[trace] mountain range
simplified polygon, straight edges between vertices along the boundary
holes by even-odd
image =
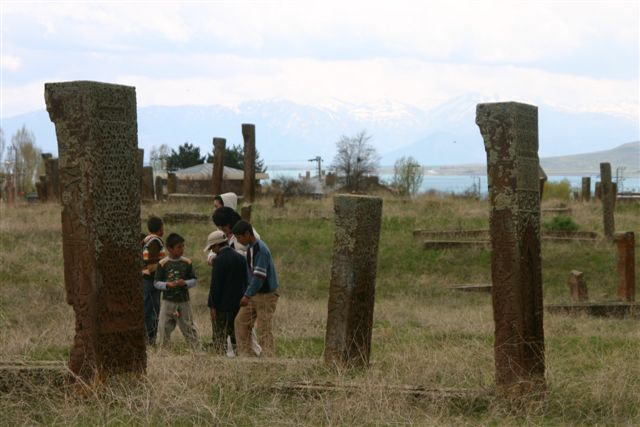
[[[401,156],[412,156],[426,166],[483,163],[486,158],[482,139],[475,123],[475,107],[478,103],[496,101],[476,94],[468,94],[447,101],[435,108],[427,109],[387,100],[373,104],[359,105],[337,101],[328,107],[302,105],[285,100],[273,100],[245,102],[234,108],[216,105],[208,106],[151,106],[138,108],[138,132],[139,146],[145,149],[147,162],[150,148],[164,143],[175,150],[182,143],[189,142],[199,147],[202,154],[212,151],[212,137],[227,138],[227,146],[242,144],[241,123],[252,123],[256,125],[256,139],[257,149],[267,165],[309,165],[308,160],[319,155],[329,165],[335,153],[335,143],[343,136],[353,136],[363,129],[372,137],[371,142],[378,150],[381,165],[391,165]],[[601,113],[573,113],[545,105],[539,105],[539,123],[540,157],[548,157],[607,150],[630,141],[638,140],[639,124],[637,120]],[[36,144],[45,152],[57,153],[55,130],[45,110],[41,110],[2,119],[2,127],[7,141],[24,124],[36,136]]]

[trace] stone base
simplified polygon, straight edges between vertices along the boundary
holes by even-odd
[[[449,289],[464,292],[475,292],[490,293],[492,289],[492,284],[468,284],[466,285],[458,285],[447,288]]]
[[[562,304],[554,304],[545,306],[547,312],[552,313],[584,314],[595,317],[617,317],[615,318],[630,317],[640,319],[640,303],[634,302],[617,302],[593,302]]]

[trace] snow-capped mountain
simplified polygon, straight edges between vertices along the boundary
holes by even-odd
[[[175,149],[186,141],[200,147],[202,154],[212,151],[212,137],[226,138],[228,146],[242,144],[241,123],[252,123],[256,125],[256,141],[258,151],[267,164],[299,163],[306,164],[309,158],[319,155],[329,164],[335,153],[335,143],[343,135],[352,136],[364,129],[372,138],[371,142],[377,149],[383,165],[391,165],[398,157],[410,155],[427,165],[444,165],[485,162],[483,143],[475,122],[475,108],[477,103],[498,101],[498,97],[484,97],[477,94],[466,94],[447,101],[429,110],[390,100],[361,105],[336,100],[322,106],[301,105],[285,100],[269,100],[245,102],[234,108],[219,106],[162,106],[140,107],[138,111],[138,132],[139,146],[147,152],[155,145],[166,144]],[[637,121],[612,115],[591,113],[569,113],[539,104],[540,156],[553,156],[608,149],[629,141],[638,139],[639,125]],[[58,153],[54,127],[45,111],[41,110],[1,120],[6,141],[24,124],[36,135],[36,144],[45,152]]]

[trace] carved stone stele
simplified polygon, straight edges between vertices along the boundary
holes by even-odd
[[[55,125],[58,144],[60,185],[61,194],[64,271],[67,302],[73,306],[76,320],[76,331],[69,363],[71,370],[84,381],[90,384],[114,373],[143,373],[146,367],[146,345],[143,315],[143,299],[141,283],[140,216],[140,175],[137,142],[136,88],[95,82],[78,81],[45,84],[45,101],[50,118]]]
[[[330,287],[324,357],[327,364],[349,367],[367,366],[369,362],[375,294],[376,273],[382,209],[382,199],[376,197],[349,195],[339,195],[334,197],[335,225],[335,235]]]
[[[538,391],[544,388],[545,382],[542,283],[540,248],[540,198],[538,144],[538,124],[537,107],[514,102],[477,104],[476,121],[483,138],[487,156],[490,208],[490,236],[491,242],[492,298],[495,327],[495,339],[494,343],[497,389],[499,394],[515,395]]]

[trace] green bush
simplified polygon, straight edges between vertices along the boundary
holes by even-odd
[[[549,222],[544,223],[543,225],[546,230],[553,231],[570,232],[578,230],[578,226],[571,217],[559,215],[556,216]]]
[[[559,182],[551,182],[547,181],[544,185],[543,195],[543,199],[547,200],[551,199],[570,200],[571,192],[571,187],[570,182],[566,179]]]

